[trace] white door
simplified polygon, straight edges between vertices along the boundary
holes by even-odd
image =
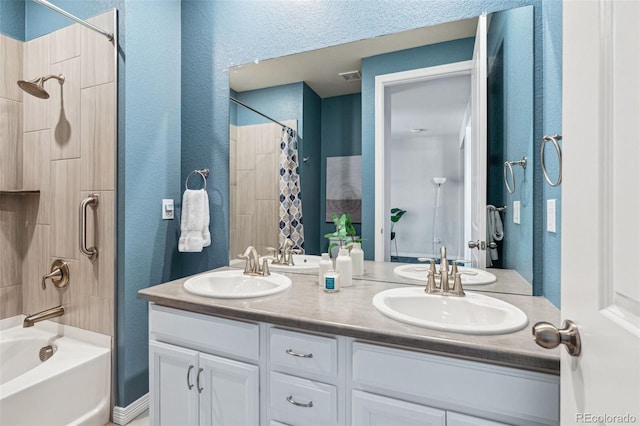
[[[200,393],[200,424],[224,426],[229,425],[245,425],[250,426],[259,424],[259,368],[254,365],[206,354],[200,354],[197,386]]]
[[[487,140],[487,32],[486,15],[479,16],[473,56],[473,68],[471,76],[471,128],[472,138],[469,144],[464,144],[467,151],[465,169],[468,173],[465,183],[469,182],[471,218],[470,241],[480,242],[477,248],[470,250],[469,255],[473,267],[484,269],[486,265],[486,252],[483,245],[486,240],[486,174]]]
[[[460,414],[458,413],[447,411],[447,426],[508,426],[505,424],[492,421],[472,416]]]
[[[563,128],[564,170],[562,193],[562,318],[575,321],[581,336],[582,350],[580,356],[572,357],[562,349],[561,362],[561,424],[619,424],[640,423],[640,166],[640,1],[616,1],[578,0],[563,2]]]
[[[198,394],[196,383],[198,369],[198,355],[196,351],[154,341],[149,341],[149,363],[150,401],[149,420],[151,425],[162,425],[171,426],[175,425],[198,426]]]

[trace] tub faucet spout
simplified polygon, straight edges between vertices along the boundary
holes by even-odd
[[[65,311],[64,307],[61,305],[56,307],[48,309],[32,315],[26,315],[26,316],[23,322],[23,328],[32,327],[36,323],[42,321],[53,318],[58,317],[63,315]]]

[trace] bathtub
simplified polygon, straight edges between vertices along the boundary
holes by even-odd
[[[23,316],[17,316],[0,321],[0,426],[18,426],[35,425],[39,426],[70,425],[105,425],[109,421],[111,374],[111,337],[64,325],[51,321],[43,321],[30,328],[22,328]],[[51,345],[54,354],[43,362],[39,356],[40,349]]]

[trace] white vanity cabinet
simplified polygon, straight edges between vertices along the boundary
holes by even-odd
[[[256,425],[260,424],[259,399],[259,324],[242,322],[179,311],[150,304],[149,349],[150,371],[150,425]]]

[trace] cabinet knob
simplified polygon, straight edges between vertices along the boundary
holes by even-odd
[[[534,337],[534,341],[543,348],[552,349],[561,344],[563,344],[570,355],[577,356],[581,353],[581,341],[578,329],[574,322],[570,320],[565,320],[563,324],[563,328],[559,329],[552,324],[547,322],[537,322],[532,328],[532,333]]]

